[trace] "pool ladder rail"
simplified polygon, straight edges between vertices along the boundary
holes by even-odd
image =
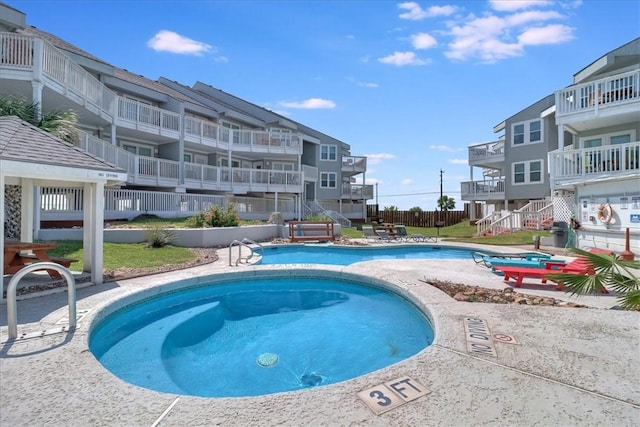
[[[76,284],[75,279],[70,270],[54,262],[38,262],[29,264],[18,271],[10,280],[7,289],[7,312],[8,334],[9,340],[16,340],[18,335],[17,326],[17,285],[22,278],[33,271],[46,269],[47,270],[55,270],[67,281],[68,289],[69,331],[73,330],[77,327],[76,308]]]
[[[237,266],[242,264],[251,265],[259,263],[263,256],[263,246],[260,244],[248,238],[243,238],[241,241],[237,240],[232,241],[229,246],[229,266]],[[238,247],[237,256],[234,265],[233,256],[233,248]],[[247,248],[249,252],[247,256],[243,256],[243,248]]]

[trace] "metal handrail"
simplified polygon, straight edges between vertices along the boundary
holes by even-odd
[[[10,280],[7,289],[7,313],[8,331],[9,339],[17,339],[17,297],[16,292],[18,282],[27,274],[37,270],[55,270],[61,274],[67,280],[68,288],[69,322],[70,329],[75,328],[77,324],[76,313],[76,292],[75,279],[70,270],[54,262],[40,262],[27,265],[18,271]]]
[[[233,266],[232,259],[232,248],[237,245],[238,249],[238,257],[235,262],[235,266],[238,266],[241,262],[248,263],[251,258],[256,254],[252,245],[257,246],[260,252],[258,256],[263,257],[263,246],[260,244],[252,240],[244,237],[241,241],[237,240],[232,241],[229,246],[229,266]],[[242,247],[248,248],[250,252],[248,256],[245,258],[242,257]]]

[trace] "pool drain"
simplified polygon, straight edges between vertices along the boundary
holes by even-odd
[[[277,365],[279,361],[279,356],[275,354],[271,353],[264,353],[257,358],[257,364],[262,367],[273,367]]]
[[[299,379],[300,381],[304,386],[311,387],[317,386],[321,384],[323,380],[322,376],[316,373],[308,373],[310,374],[305,374],[300,377]]]

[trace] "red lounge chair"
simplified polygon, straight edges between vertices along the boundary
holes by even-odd
[[[504,281],[509,281],[509,279],[515,279],[515,287],[521,287],[523,279],[527,277],[532,278],[538,278],[542,279],[542,283],[546,285],[547,279],[547,275],[554,273],[564,273],[586,275],[594,274],[595,272],[593,267],[586,258],[580,257],[567,264],[562,264],[554,262],[545,262],[545,268],[533,268],[509,266],[496,266],[495,270],[500,271],[504,273]],[[589,252],[597,253],[612,254],[610,251],[592,250]],[[557,282],[556,287],[557,290],[563,290],[563,282]],[[604,289],[602,293],[608,293]]]

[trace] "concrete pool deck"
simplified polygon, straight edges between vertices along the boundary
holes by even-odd
[[[184,270],[85,287],[77,289],[78,329],[69,333],[58,332],[68,321],[67,293],[61,292],[18,301],[18,332],[28,337],[7,342],[6,305],[0,305],[0,426],[44,425],[59,426],[312,425],[448,425],[465,426],[487,425],[640,426],[640,381],[636,373],[640,362],[640,313],[606,309],[616,304],[615,295],[602,295],[573,298],[553,288],[523,287],[520,292],[579,302],[593,308],[578,308],[458,302],[422,280],[435,279],[499,289],[506,287],[501,277],[469,260],[386,260],[366,262],[347,266],[302,266],[308,270],[321,269],[383,279],[427,308],[434,322],[435,344],[405,361],[349,381],[301,391],[246,398],[203,398],[160,393],[127,384],[106,371],[87,349],[89,325],[103,307],[124,296],[176,280],[233,271],[247,276],[267,269],[285,272],[294,266],[228,267],[228,249],[220,249],[218,262]],[[430,393],[376,416],[356,393],[405,376],[429,389]],[[492,333],[515,337],[518,345],[492,339],[495,356],[471,353],[464,319],[483,320]]]

